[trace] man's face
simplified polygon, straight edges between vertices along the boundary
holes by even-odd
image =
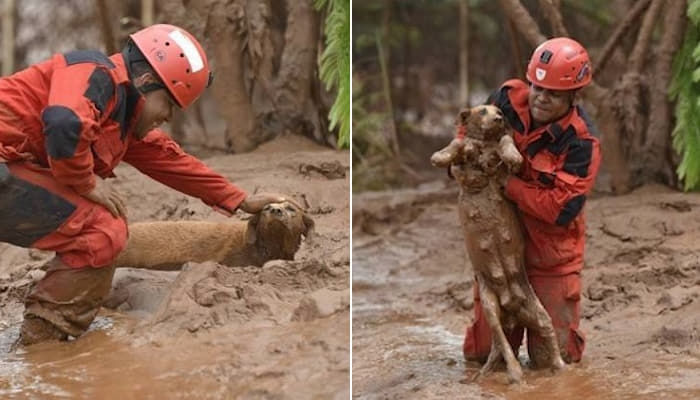
[[[552,122],[562,117],[567,113],[573,102],[575,90],[554,90],[543,88],[531,83],[528,99],[531,114],[534,121],[539,124],[543,124]]]
[[[161,124],[170,120],[172,116],[173,108],[176,106],[166,89],[159,89],[144,94],[144,106],[135,127],[134,134],[137,139],[143,139],[147,133],[161,125]]]

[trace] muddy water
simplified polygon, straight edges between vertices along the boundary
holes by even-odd
[[[347,328],[348,313],[307,324],[297,324],[282,328],[269,323],[260,323],[231,332],[222,331],[198,333],[196,342],[191,335],[173,332],[167,337],[157,333],[138,335],[129,334],[134,322],[120,313],[108,313],[107,317],[99,317],[92,330],[75,342],[39,344],[13,353],[5,353],[17,335],[17,328],[5,329],[0,335],[0,399],[98,399],[102,400],[153,399],[347,399],[349,391],[349,370],[346,364],[349,349],[340,340],[324,339],[327,334],[343,339],[341,331]]]
[[[110,317],[102,317],[96,321],[91,331],[78,342],[41,344],[3,356],[0,362],[0,399],[63,399],[67,398],[114,399],[209,398],[222,398],[222,391],[230,390],[219,382],[214,371],[206,371],[210,365],[226,365],[228,355],[220,352],[215,354],[199,346],[180,346],[175,352],[171,347],[135,346],[115,332],[128,325],[130,321],[116,321]],[[5,352],[17,334],[17,329],[7,329],[2,333],[2,347]],[[183,373],[182,364],[188,365],[188,373]],[[123,327],[115,328],[115,324]]]
[[[611,399],[700,399],[700,360],[695,342],[685,349],[676,349],[666,353],[647,349],[645,345],[607,339],[599,326],[616,319],[631,318],[641,314],[632,309],[615,309],[616,315],[583,321],[583,329],[589,333],[589,347],[583,361],[553,376],[547,372],[524,369],[524,384],[508,386],[505,371],[497,372],[476,383],[465,381],[478,370],[479,365],[464,362],[461,352],[464,329],[472,317],[471,293],[473,280],[469,262],[465,260],[455,206],[441,202],[419,205],[407,198],[407,203],[417,217],[408,223],[390,223],[377,236],[354,232],[353,241],[353,397],[360,399],[532,399],[559,400],[572,398],[588,400]],[[393,197],[394,213],[404,213]],[[625,334],[624,322],[613,329],[620,330],[621,339]],[[521,363],[526,366],[527,354],[520,354]]]

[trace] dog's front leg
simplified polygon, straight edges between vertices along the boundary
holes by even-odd
[[[514,174],[519,172],[523,162],[523,158],[515,145],[513,138],[507,134],[502,136],[499,142],[498,153],[501,159],[508,167],[510,173]]]
[[[458,156],[465,139],[455,138],[444,148],[434,153],[431,157],[431,162],[433,166],[443,168],[448,167]]]

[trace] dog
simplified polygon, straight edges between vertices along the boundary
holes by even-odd
[[[228,266],[261,266],[266,262],[274,259],[293,260],[300,246],[303,237],[309,239],[314,232],[315,222],[299,206],[288,202],[267,204],[260,213],[256,214],[248,221],[217,222],[199,221],[168,221],[135,223],[129,225],[129,237],[125,250],[121,252],[114,262],[117,268],[125,267],[164,270],[180,269],[184,263],[191,262],[215,261]]]
[[[458,135],[449,145],[431,156],[433,166],[449,168],[448,172],[460,185],[458,212],[463,230],[467,252],[473,267],[485,316],[491,330],[493,339],[489,356],[483,367],[472,379],[475,380],[491,371],[502,356],[505,361],[510,382],[521,382],[522,370],[504,333],[516,326],[523,326],[536,332],[545,339],[546,347],[542,353],[530,356],[538,367],[548,366],[554,369],[561,369],[564,365],[550,317],[536,296],[528,281],[524,263],[524,242],[522,230],[514,205],[504,196],[502,185],[509,174],[518,172],[523,160],[514,143],[500,109],[491,105],[484,105],[460,111],[457,122]]]

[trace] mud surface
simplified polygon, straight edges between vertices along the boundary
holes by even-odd
[[[583,361],[556,374],[524,368],[523,384],[509,386],[504,370],[498,371],[475,383],[459,383],[479,370],[479,365],[464,362],[461,349],[465,328],[473,319],[473,272],[465,252],[457,212],[455,187],[437,182],[418,189],[359,195],[353,200],[353,397],[360,399],[568,399],[673,399],[700,399],[700,195],[678,193],[659,186],[645,187],[626,196],[593,198],[586,206],[588,220],[586,265],[583,272],[582,329],[588,339]],[[527,357],[521,350],[520,359],[523,364]]]
[[[227,268],[212,262],[186,264],[181,272],[118,269],[108,307],[103,309],[88,333],[76,341],[43,344],[8,352],[18,333],[23,307],[19,300],[31,281],[42,277],[39,268],[52,255],[0,244],[0,398],[173,399],[347,399],[350,390],[349,261],[349,177],[343,173],[322,174],[330,164],[337,171],[346,171],[350,155],[318,146],[299,137],[287,136],[268,143],[251,154],[213,156],[205,162],[249,192],[270,191],[290,194],[299,202],[307,206],[316,223],[314,242],[303,243],[294,261],[270,261],[262,267]],[[116,186],[128,197],[129,222],[152,220],[227,220],[196,199],[179,194],[124,166],[117,170]],[[242,213],[232,218],[245,218]]]

